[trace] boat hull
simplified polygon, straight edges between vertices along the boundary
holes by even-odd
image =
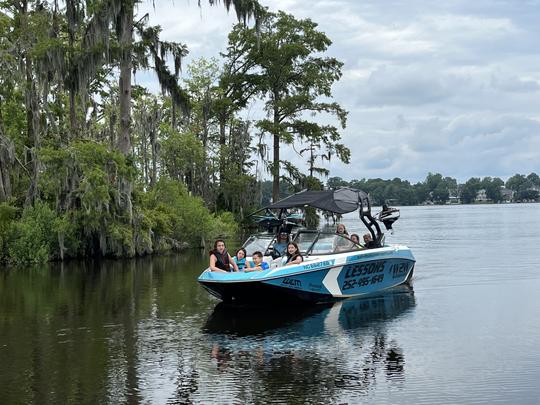
[[[280,267],[259,272],[243,273],[216,273],[206,270],[198,280],[205,289],[223,301],[252,304],[299,302],[310,303],[330,302],[345,298],[366,295],[405,283],[411,280],[415,262],[413,255],[407,247],[399,246],[374,249],[368,251],[352,252],[336,255],[307,258],[301,265]]]

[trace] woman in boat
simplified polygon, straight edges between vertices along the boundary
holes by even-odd
[[[284,264],[285,265],[295,265],[300,263],[304,260],[300,253],[298,246],[295,242],[289,242],[287,246],[287,253],[286,260]]]
[[[211,271],[218,272],[231,272],[231,265],[235,272],[239,272],[236,262],[234,261],[226,250],[225,243],[222,239],[217,239],[214,244],[214,249],[210,253],[210,260],[209,267]]]
[[[339,223],[336,230],[336,234],[343,235],[348,235],[348,232],[347,232],[344,224],[340,223],[340,225]]]
[[[353,242],[357,245],[361,244],[360,243],[359,236],[358,234],[351,234],[350,238],[352,242]]]
[[[250,262],[246,259],[247,253],[245,249],[243,248],[239,248],[241,249],[238,249],[234,257],[233,256],[233,261],[235,262],[238,267],[239,271],[244,271],[251,268]]]

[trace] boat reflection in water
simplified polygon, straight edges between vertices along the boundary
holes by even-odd
[[[322,304],[313,306],[285,307],[276,306],[250,307],[235,306],[222,303],[218,304],[208,318],[202,330],[209,334],[220,334],[242,336],[249,336],[264,335],[271,331],[278,333],[281,328],[284,332],[310,336],[358,328],[374,322],[379,322],[395,318],[406,312],[415,306],[414,292],[412,287],[408,285],[402,285],[362,298],[353,298],[330,304]]]
[[[271,398],[276,389],[291,388],[291,397],[282,399],[294,401],[295,395],[309,402],[317,402],[330,397],[344,402],[355,401],[364,396],[374,387],[377,378],[385,378],[389,381],[398,382],[403,381],[405,370],[405,356],[400,345],[392,337],[392,327],[415,308],[414,292],[410,286],[404,285],[368,297],[344,300],[331,305],[293,308],[239,308],[218,304],[203,327],[211,346],[210,355],[218,372],[223,376],[222,382],[227,380],[226,375],[236,376],[239,370],[247,372],[252,383],[250,395],[262,398]],[[246,393],[237,393],[241,397]]]

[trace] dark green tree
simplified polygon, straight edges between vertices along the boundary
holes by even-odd
[[[509,178],[506,183],[506,187],[511,190],[518,192],[527,189],[530,185],[530,183],[526,177],[526,176],[519,174],[515,174],[515,175]]]
[[[466,182],[463,186],[461,192],[461,198],[462,202],[467,203],[473,203],[477,195],[477,192],[481,189],[481,185],[480,178],[475,178],[473,177]]]
[[[344,180],[340,177],[329,177],[327,181],[327,188],[332,189],[336,189],[336,188],[349,186],[349,182],[348,182]]]
[[[433,200],[439,203],[444,203],[448,200],[449,196],[449,191],[445,183],[444,182],[440,182],[432,192],[432,196]]]
[[[267,13],[261,23],[259,33],[242,25],[236,26],[229,38],[229,47],[243,51],[236,56],[238,64],[248,64],[252,66],[252,70],[243,73],[245,80],[249,80],[256,85],[257,94],[264,98],[267,118],[258,121],[257,126],[263,133],[271,136],[273,144],[271,161],[269,168],[273,178],[273,200],[279,199],[279,185],[282,166],[293,178],[296,170],[291,163],[283,160],[280,155],[280,143],[293,144],[296,140],[312,146],[310,159],[316,150],[324,150],[325,157],[335,155],[344,162],[349,162],[350,151],[343,145],[339,143],[340,135],[336,126],[319,124],[307,118],[308,114],[312,116],[321,113],[326,113],[337,116],[341,128],[345,126],[347,113],[335,102],[329,102],[332,96],[331,87],[341,76],[342,63],[333,58],[321,56],[331,44],[330,39],[323,33],[317,30],[317,24],[310,20],[298,20],[282,11],[276,14]],[[315,165],[311,164],[311,170],[315,173]]]
[[[516,193],[515,200],[518,201],[533,201],[537,200],[539,196],[539,192],[536,190],[526,189],[520,191]]]
[[[540,176],[538,176],[534,171],[527,176],[527,180],[536,186],[540,186]]]
[[[502,200],[501,187],[505,183],[499,178],[486,177],[482,179],[480,186],[481,189],[485,189],[487,198],[494,202],[499,202]]]

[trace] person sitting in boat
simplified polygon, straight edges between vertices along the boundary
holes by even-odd
[[[232,259],[225,247],[225,242],[221,239],[217,239],[214,244],[214,249],[210,253],[210,260],[209,267],[211,271],[218,272],[230,272],[232,267],[235,271],[239,271],[236,263]]]
[[[350,239],[353,242],[357,245],[361,244],[360,243],[359,236],[358,234],[351,234]]]
[[[247,251],[243,248],[239,248],[241,249],[238,249],[234,257],[233,256],[233,261],[235,262],[238,267],[239,271],[245,271],[245,269],[249,269],[251,267],[250,262],[246,259],[247,255]]]
[[[263,254],[259,251],[255,251],[252,256],[253,264],[254,265],[249,267],[244,270],[246,272],[256,271],[260,271],[269,269],[269,264],[263,261]]]
[[[336,230],[336,234],[341,235],[348,235],[348,232],[347,232],[344,224],[340,223],[340,225],[339,223]]]
[[[300,253],[298,246],[295,242],[289,242],[287,246],[287,256],[285,256],[283,265],[295,265],[300,263],[304,260]]]
[[[377,246],[375,242],[374,242],[371,234],[369,233],[367,233],[363,235],[364,244],[364,248],[369,249],[378,247]]]
[[[286,252],[288,240],[288,234],[285,232],[281,232],[278,236],[277,240],[276,241],[273,245],[273,251],[279,254],[279,256],[283,256]]]

